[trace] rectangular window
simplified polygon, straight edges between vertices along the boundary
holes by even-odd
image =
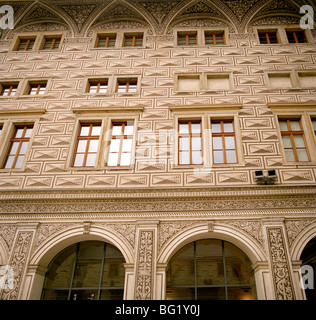
[[[61,37],[50,37],[46,36],[48,37],[44,37],[44,41],[41,49],[44,50],[51,50],[58,49],[61,41]]]
[[[216,32],[206,31],[205,34],[205,44],[208,45],[223,45],[227,44],[225,42],[224,32]]]
[[[179,153],[179,164],[184,165],[188,164],[189,165],[194,164],[199,165],[203,163],[202,152],[202,138],[201,121],[200,120],[196,121],[179,121],[178,133]]]
[[[30,38],[21,38],[19,39],[15,50],[18,51],[27,51],[32,50],[36,38],[34,37]]]
[[[263,31],[258,32],[258,33],[260,44],[275,44],[279,43],[277,32],[278,31],[275,31],[267,32]]]
[[[10,143],[5,159],[4,163],[1,168],[6,168],[10,169],[17,168],[21,168],[27,149],[31,135],[33,127],[33,125],[23,125],[21,126],[17,126],[15,127],[11,138]]]
[[[95,94],[96,93],[102,94],[107,93],[108,87],[108,81],[106,80],[99,80],[101,81],[95,80],[89,80],[87,89],[87,93]]]
[[[99,140],[101,129],[101,123],[81,123],[80,126],[78,135],[77,139],[76,150],[73,162],[73,167],[94,167],[95,165],[97,152],[98,150]]]
[[[177,45],[180,46],[190,46],[197,45],[198,43],[197,32],[178,32],[177,37]]]
[[[15,95],[17,91],[18,85],[17,83],[13,84],[1,84],[0,87],[0,96],[13,96]]]
[[[287,161],[293,161],[297,162],[304,161],[310,161],[310,157],[306,146],[307,146],[304,133],[302,126],[301,119],[279,119],[279,123],[282,139],[285,155]]]
[[[97,35],[96,43],[95,47],[98,48],[106,48],[115,47],[116,39],[116,34],[99,34],[101,35]]]
[[[27,95],[41,95],[45,94],[47,82],[38,82],[34,83],[29,83],[29,85],[27,91]]]
[[[237,163],[237,159],[236,144],[234,124],[233,120],[212,120],[211,123],[212,140],[213,154],[213,160],[214,164],[222,164]]]
[[[121,93],[136,93],[137,91],[137,79],[133,79],[118,79],[117,82],[116,88],[116,92]]]
[[[124,34],[123,41],[123,47],[139,47],[143,45],[143,34],[141,33],[139,34]]]
[[[286,33],[288,40],[289,43],[307,43],[307,39],[304,31],[286,31]]]
[[[134,129],[134,121],[128,121],[126,122],[112,122],[111,138],[109,142],[109,152],[107,162],[107,166],[127,166],[131,165],[131,158],[133,141]]]

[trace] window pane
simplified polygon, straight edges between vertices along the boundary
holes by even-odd
[[[224,132],[234,132],[233,126],[232,122],[224,122]]]
[[[190,150],[189,137],[184,137],[186,138],[180,138],[179,141],[180,145],[179,148],[181,151],[185,151]]]
[[[290,123],[292,131],[301,131],[301,129],[300,122],[297,120],[291,120]]]
[[[74,167],[80,166],[83,166],[84,154],[78,154],[75,156]]]
[[[91,126],[83,126],[81,127],[80,136],[87,136],[89,135],[90,127]]]
[[[197,291],[197,299],[200,300],[225,300],[225,288],[223,287],[217,287],[213,288],[198,288]]]
[[[193,300],[195,299],[195,295],[194,288],[189,288],[189,287],[187,288],[171,288],[167,290],[166,300]]]
[[[299,160],[300,161],[309,161],[308,155],[306,149],[298,149],[297,152]]]
[[[13,142],[10,149],[9,154],[12,154],[10,155],[16,154],[19,144],[19,142]]]
[[[190,153],[185,151],[186,152],[180,152],[179,155],[179,163],[182,164],[190,164]]]
[[[122,152],[130,152],[132,148],[132,141],[134,140],[130,139],[124,139],[123,142],[122,148]]]
[[[87,140],[80,140],[78,141],[77,152],[82,153],[80,152],[85,152],[87,143]]]
[[[290,135],[283,135],[282,138],[283,144],[285,149],[286,148],[292,148],[292,144],[291,140]]]
[[[122,153],[121,156],[121,161],[120,165],[122,166],[126,166],[130,165],[131,161],[130,162],[131,157],[131,153]]]
[[[200,151],[192,151],[192,164],[202,164],[202,152]]]
[[[122,133],[122,125],[120,124],[114,124],[112,130],[112,135],[121,135]]]
[[[226,155],[227,163],[237,163],[236,152],[235,150],[228,150],[227,152],[226,150]]]
[[[225,145],[226,149],[235,149],[235,138],[232,136],[226,136],[225,139]]]
[[[189,124],[187,123],[180,123],[179,126],[179,133],[180,133],[184,134],[189,133]]]
[[[201,150],[201,138],[199,137],[192,137],[192,150]]]
[[[305,148],[305,144],[304,140],[303,135],[293,135],[294,141],[295,141],[295,145],[297,148],[301,148],[301,147]]]
[[[214,163],[224,163],[223,151],[215,151],[213,152],[214,156]]]
[[[70,300],[95,300],[97,299],[98,291],[96,290],[73,290],[71,293]]]
[[[21,168],[22,166],[22,165],[24,158],[24,154],[23,156],[19,156],[18,155],[17,160],[15,164],[15,167],[13,168]]]
[[[29,142],[22,142],[19,154],[24,155],[25,155],[27,149],[28,143]]]
[[[102,260],[99,259],[97,260],[78,261],[76,266],[73,287],[81,288],[84,287],[95,287],[99,285],[100,280],[101,264]]]
[[[117,289],[110,289],[106,290],[101,290],[101,293],[100,300],[123,300],[123,295],[124,291],[122,288],[121,290]]]
[[[99,141],[100,140],[90,140],[89,147],[88,153],[89,151],[89,153],[93,153],[97,152]]]
[[[213,137],[213,149],[223,149],[222,141],[222,137]]]
[[[15,135],[15,138],[21,138],[24,130],[24,128],[17,128]]]
[[[27,138],[31,137],[32,129],[33,128],[27,128],[25,133],[24,137]]]
[[[280,129],[282,131],[288,131],[288,128],[287,121],[279,121]]]
[[[191,132],[194,133],[201,133],[201,124],[199,123],[191,123]]]
[[[109,155],[108,162],[108,166],[117,166],[118,164],[118,153],[110,153]]]
[[[14,160],[14,156],[9,156],[6,161],[5,168],[12,168],[12,165]]]
[[[101,131],[101,126],[97,125],[94,125],[92,129],[91,135],[94,136],[99,136]]]
[[[86,166],[94,166],[95,164],[96,158],[96,154],[94,153],[90,153],[92,154],[88,154],[86,160]]]
[[[312,119],[312,125],[314,130],[316,130],[316,120]]]
[[[241,287],[229,287],[228,290],[228,299],[231,300],[255,300],[256,298],[256,294],[254,289],[253,291],[251,287],[243,286]]]
[[[212,132],[215,133],[220,133],[221,131],[221,124],[219,123],[212,123]]]
[[[285,151],[286,160],[289,161],[295,161],[295,157],[294,152],[292,149],[287,149],[283,150]]]
[[[119,152],[120,142],[120,140],[118,139],[112,139],[111,142],[110,146],[110,150],[111,154],[113,152]]]
[[[133,122],[128,122],[125,126],[124,131],[124,135],[133,135],[134,126]]]

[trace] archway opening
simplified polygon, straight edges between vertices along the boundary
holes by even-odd
[[[123,299],[125,271],[124,265],[125,260],[122,254],[117,248],[110,244],[99,241],[86,241],[73,244],[69,246],[56,255],[50,263],[45,276],[41,299],[44,300],[118,300]]]
[[[303,273],[305,285],[304,287],[305,291],[306,299],[309,300],[316,300],[316,290],[315,286],[316,274],[316,238],[314,238],[308,242],[303,251],[301,255],[300,260],[302,260],[302,266],[311,266],[311,270],[306,270],[313,274]]]
[[[211,239],[205,239],[192,242],[186,245],[178,251],[171,259],[168,264],[167,271],[167,291],[166,298],[172,300],[252,300],[256,299],[256,291],[254,274],[250,260],[244,252],[231,243],[223,240]]]

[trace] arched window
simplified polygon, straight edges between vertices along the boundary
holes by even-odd
[[[316,290],[315,286],[316,280],[316,238],[315,238],[308,242],[301,255],[300,260],[302,260],[302,266],[307,266],[312,267],[308,270],[304,270],[306,271],[301,273],[304,277],[305,293],[307,301],[308,300],[316,300]]]
[[[247,300],[256,299],[256,295],[255,282],[250,260],[241,250],[234,245],[226,241],[211,239],[194,241],[185,246],[176,253],[169,262],[167,272],[167,299],[174,300]]]
[[[62,251],[51,261],[46,274],[42,295],[42,300],[117,300],[123,298],[125,270],[123,265],[125,261],[123,256],[119,250],[113,246],[104,242],[94,241],[86,241],[71,245]]]

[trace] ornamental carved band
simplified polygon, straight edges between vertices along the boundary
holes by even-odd
[[[9,265],[13,268],[14,272],[13,289],[7,289],[3,290],[1,295],[0,300],[17,300],[18,298],[19,290],[23,276],[24,271],[26,264],[26,262],[30,248],[32,237],[33,232],[22,231],[18,233],[11,257]]]
[[[294,292],[289,270],[288,260],[285,249],[285,245],[283,236],[281,228],[267,228],[271,261],[272,266],[272,270],[274,282],[276,295],[276,300],[295,300]]]
[[[136,276],[136,300],[152,300],[152,286],[153,264],[153,255],[154,251],[153,246],[154,241],[153,237],[154,237],[153,231],[140,231],[140,239],[138,257],[137,262],[138,260],[138,266]]]

